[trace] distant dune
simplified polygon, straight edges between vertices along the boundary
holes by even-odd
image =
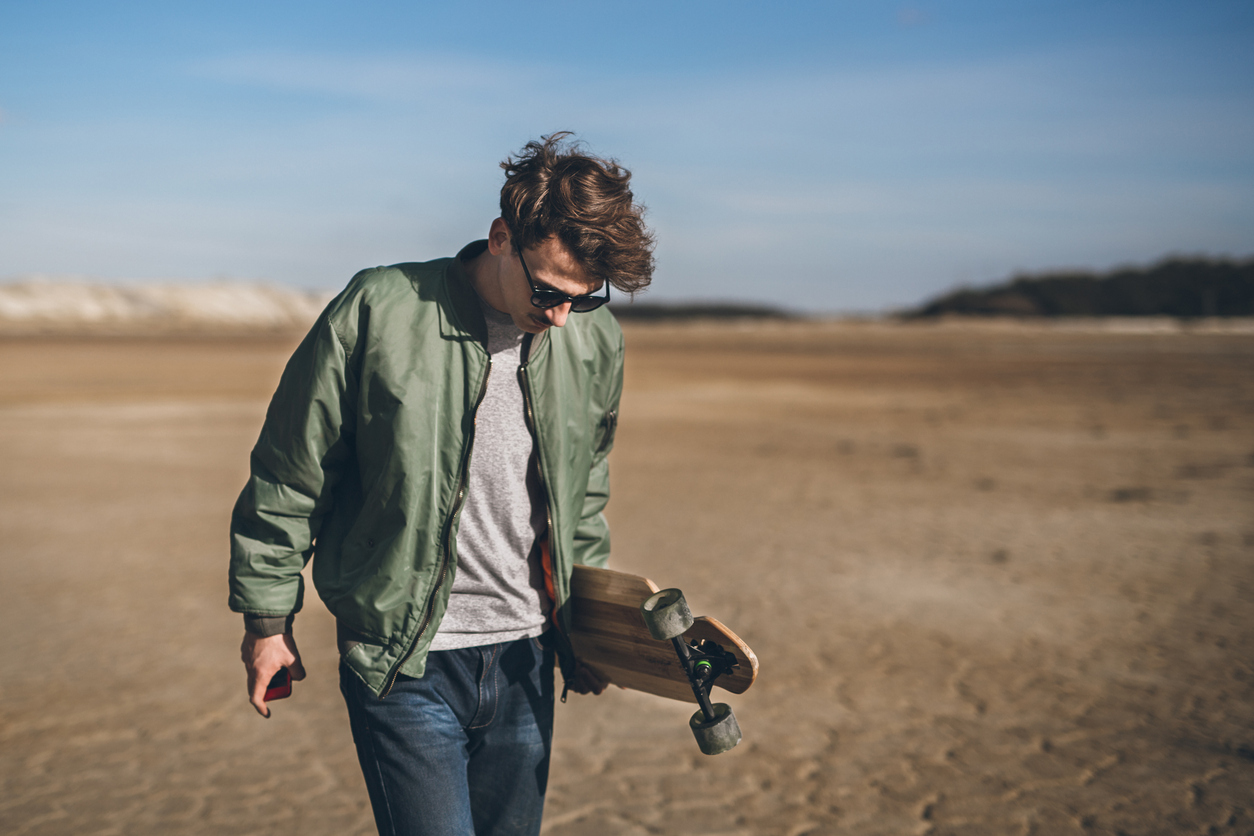
[[[70,335],[164,336],[230,334],[296,334],[305,332],[336,292],[331,290],[303,290],[269,283],[233,281],[133,282],[112,283],[97,279],[34,276],[0,280],[0,336]],[[676,323],[699,329],[733,321],[739,328],[785,328],[825,322],[831,327],[858,328],[916,327],[969,330],[1034,330],[1139,333],[1174,333],[1195,332],[1254,333],[1254,316],[1205,317],[1089,315],[1034,316],[1006,309],[947,307],[899,316],[821,317],[792,313],[771,307],[731,302],[614,304],[610,310],[629,327],[660,327]]]
[[[126,334],[231,331],[289,331],[306,329],[334,295],[334,291],[306,291],[267,283],[230,281],[138,282],[112,283],[97,279],[34,276],[0,280],[0,334],[122,333]],[[612,305],[612,310],[621,320],[660,321],[723,319],[782,320],[793,316],[771,307],[732,303],[641,303]]]
[[[330,291],[307,291],[263,283],[223,281],[198,283],[125,283],[111,284],[85,279],[55,279],[28,277],[0,283],[0,333],[137,332],[270,330],[281,331],[307,328],[334,294]]]
[[[1196,258],[1168,258],[1148,267],[1126,267],[1102,274],[1080,271],[1059,271],[1038,275],[1019,275],[1003,283],[981,289],[961,288],[905,313],[907,317],[920,318],[948,315],[1038,317],[1254,317],[1254,258],[1239,260]]]
[[[702,319],[707,320],[781,320],[796,319],[798,315],[771,306],[733,302],[630,302],[626,303],[610,303],[610,309],[619,320],[643,321],[650,322]]]

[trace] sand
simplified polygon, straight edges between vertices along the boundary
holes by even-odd
[[[632,326],[610,511],[615,566],[685,590],[695,612],[718,616],[756,648],[762,673],[749,693],[729,697],[746,736],[739,749],[712,759],[699,753],[686,727],[689,706],[621,690],[560,705],[545,830],[547,834],[1254,834],[1254,335],[1203,331],[798,323],[748,324]],[[310,678],[265,722],[247,704],[238,654],[241,620],[226,610],[226,526],[266,404],[295,336],[246,339],[27,338],[0,341],[0,779],[0,832],[8,834],[365,834],[374,832],[338,689],[332,622],[313,596],[296,629]]]

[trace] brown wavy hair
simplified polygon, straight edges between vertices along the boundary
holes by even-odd
[[[500,164],[507,174],[500,198],[501,217],[510,229],[515,248],[530,248],[555,235],[590,276],[606,281],[620,291],[631,293],[645,288],[652,280],[654,236],[643,222],[644,207],[636,202],[629,185],[631,174],[614,160],[588,155],[580,143],[568,140],[572,133],[564,130],[528,142],[517,156],[511,156]]]

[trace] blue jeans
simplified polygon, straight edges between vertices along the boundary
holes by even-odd
[[[554,654],[543,639],[523,639],[509,643],[429,653],[423,678],[399,677],[386,699],[379,699],[345,666],[341,665],[341,689],[347,704],[354,739],[380,836],[518,836],[539,834],[550,759],[554,707],[553,670]]]

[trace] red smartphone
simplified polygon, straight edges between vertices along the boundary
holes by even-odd
[[[264,698],[266,702],[285,698],[291,696],[292,686],[292,682],[289,670],[285,667],[280,669],[272,678],[267,687]]]

